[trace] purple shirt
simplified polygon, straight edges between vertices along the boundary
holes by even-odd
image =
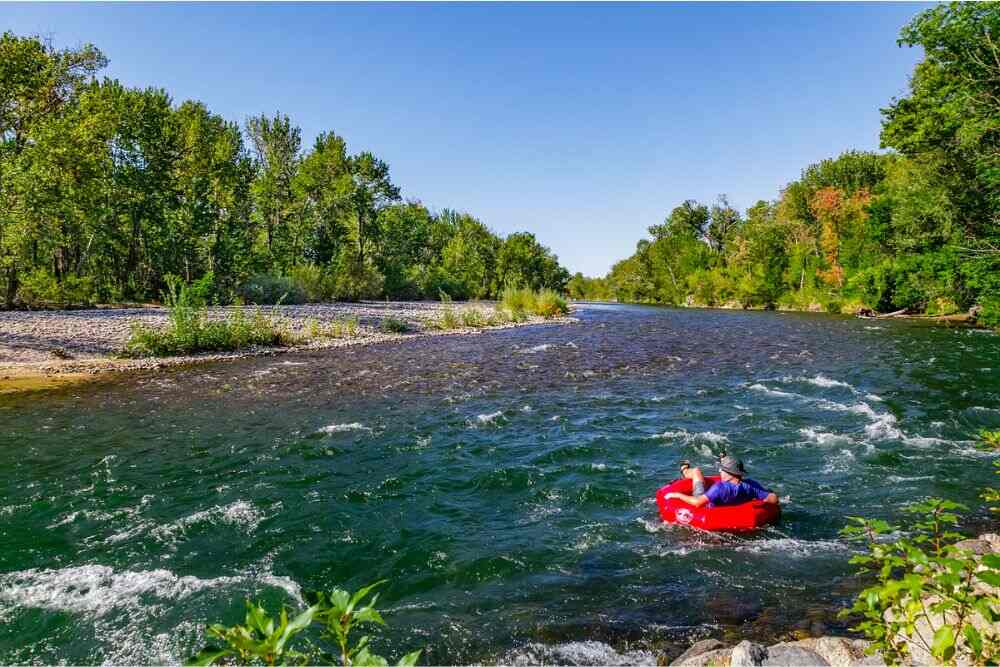
[[[716,482],[709,487],[705,494],[708,498],[710,507],[741,504],[752,500],[763,500],[769,495],[770,491],[761,486],[758,482],[751,479],[743,479],[739,484],[723,481]]]

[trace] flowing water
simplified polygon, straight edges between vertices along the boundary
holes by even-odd
[[[693,638],[736,632],[767,639],[796,628],[815,632],[860,586],[847,562],[852,548],[837,536],[848,514],[900,519],[903,504],[932,494],[979,506],[977,491],[993,482],[991,461],[971,440],[980,428],[1000,428],[1000,336],[974,330],[802,314],[684,310],[619,306],[585,306],[578,324],[533,327],[200,366],[0,399],[0,663],[177,662],[196,648],[206,623],[241,619],[244,597],[297,607],[304,591],[388,580],[380,602],[390,626],[374,644],[392,658],[422,646],[427,662],[613,660],[610,646],[638,662]],[[786,503],[781,524],[750,537],[710,535],[660,524],[652,497],[685,457],[707,466],[722,449],[742,456],[752,477],[775,489]]]

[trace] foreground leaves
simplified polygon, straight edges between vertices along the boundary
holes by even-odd
[[[209,625],[207,632],[209,636],[221,642],[221,646],[207,646],[186,663],[190,665],[235,664],[245,665],[334,664],[358,667],[388,665],[388,661],[369,650],[370,635],[363,635],[354,643],[350,634],[362,625],[386,625],[375,605],[379,595],[372,595],[373,590],[383,584],[383,580],[361,589],[352,595],[341,588],[309,595],[311,606],[289,620],[287,611],[282,609],[276,622],[262,606],[248,601],[244,623],[228,627],[220,624]],[[290,647],[296,637],[315,624],[321,627],[319,638],[336,646],[336,658],[319,646],[311,645],[306,652]],[[422,650],[417,650],[403,656],[397,664],[405,666],[416,665]]]

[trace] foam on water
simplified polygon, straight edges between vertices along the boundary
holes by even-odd
[[[328,425],[318,429],[318,433],[330,434],[355,431],[364,431],[371,432],[372,429],[358,422],[354,422],[352,423],[344,423],[340,424],[336,423]]]
[[[522,354],[534,354],[548,350],[551,346],[551,344],[546,343],[527,348],[521,348],[516,350],[517,353]]]
[[[807,557],[817,554],[833,552],[850,552],[850,547],[845,543],[833,540],[803,540],[786,537],[779,538],[754,540],[736,546],[736,551],[761,554],[772,553],[779,553],[783,556],[797,558]]]
[[[611,666],[630,665],[657,665],[657,655],[649,651],[637,650],[619,652],[604,642],[590,640],[551,645],[531,643],[509,652],[500,659],[499,664],[522,665],[554,664],[569,665],[607,665]]]
[[[802,376],[793,377],[789,376],[782,377],[782,381],[787,383],[792,382],[798,382],[811,384],[823,388],[840,387],[854,390],[854,387],[848,383],[838,380],[829,378],[820,373],[815,376],[810,377]]]
[[[823,445],[847,444],[853,441],[849,436],[839,434],[826,432],[810,427],[799,429],[799,433],[806,437],[810,441]]]
[[[152,535],[159,539],[174,539],[178,533],[182,534],[189,528],[201,523],[223,524],[238,527],[248,534],[253,533],[258,525],[266,516],[249,501],[239,500],[225,506],[216,506],[190,515],[169,524],[158,526],[151,531]]]
[[[764,385],[756,382],[749,387],[750,390],[757,391],[772,396],[784,398],[791,398],[806,399],[802,395],[790,392],[786,392],[769,388]]]
[[[301,599],[301,591],[295,582],[285,577],[240,575],[203,579],[192,576],[179,576],[166,569],[116,571],[108,566],[91,564],[57,569],[32,569],[0,575],[0,603],[23,607],[100,616],[119,609],[141,609],[149,599],[175,602],[209,589],[239,587],[248,585],[278,587]]]
[[[476,416],[474,422],[470,421],[470,425],[474,426],[477,425],[494,425],[504,418],[504,414],[503,410],[498,410],[491,413],[484,413]]]

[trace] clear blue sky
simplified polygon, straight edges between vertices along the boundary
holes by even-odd
[[[165,87],[177,102],[194,97],[225,117],[242,122],[248,115],[282,110],[301,126],[306,144],[320,131],[333,130],[347,139],[350,151],[371,150],[387,161],[406,198],[418,198],[434,210],[448,207],[471,212],[499,233],[528,229],[555,251],[570,270],[597,276],[634,250],[634,243],[683,199],[711,200],[721,192],[742,209],[762,198],[771,199],[808,164],[850,148],[877,149],[881,106],[905,91],[909,74],[921,53],[895,45],[900,27],[928,4],[772,4],[228,4],[0,4],[0,29],[47,35],[60,47],[92,41],[111,58],[106,74],[130,85]]]

